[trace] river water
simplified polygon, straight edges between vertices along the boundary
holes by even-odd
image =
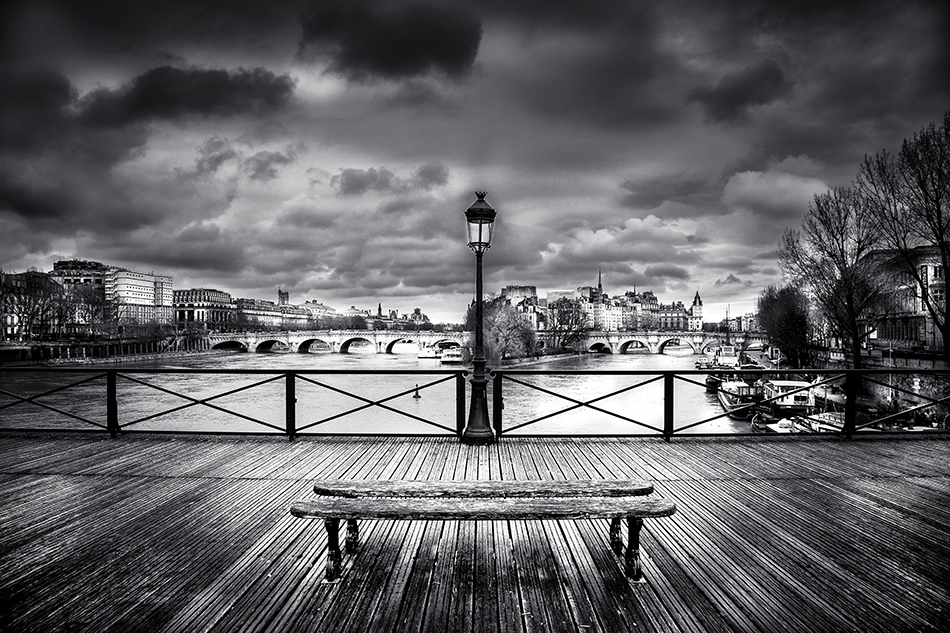
[[[268,372],[320,370],[328,373],[298,374],[293,386],[296,392],[295,421],[298,433],[450,433],[456,428],[456,381],[440,375],[392,373],[455,369],[434,359],[418,359],[415,345],[398,345],[395,354],[376,354],[367,349],[355,349],[349,354],[244,353],[216,352],[89,368],[95,372],[36,373],[2,372],[2,390],[24,397],[45,393],[113,367],[118,368],[117,397],[120,425],[129,430],[223,432],[277,432],[286,428],[286,380],[281,374],[175,374],[136,372],[141,369],[258,370]],[[505,432],[533,419],[546,418],[514,430],[510,434],[656,434],[663,429],[663,384],[653,375],[561,374],[510,377],[548,391],[542,391],[506,379],[503,384],[503,426]],[[36,399],[54,410],[30,403],[0,409],[0,426],[7,428],[94,428],[88,423],[106,424],[105,379],[101,377]],[[508,369],[558,371],[692,371],[697,356],[684,353],[636,354],[567,356]],[[724,413],[714,395],[706,392],[699,374],[676,381],[674,389],[674,428],[680,429]],[[720,417],[685,431],[701,433],[748,432],[748,423]],[[616,393],[592,404],[601,411],[576,404]],[[16,400],[10,395],[0,394],[0,407]],[[469,395],[467,390],[464,405],[467,417]],[[624,391],[632,386],[654,380],[648,384]],[[209,404],[194,406],[195,399]],[[352,371],[379,372],[356,374]]]

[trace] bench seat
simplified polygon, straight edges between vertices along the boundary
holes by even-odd
[[[291,515],[301,518],[323,519],[328,537],[327,579],[331,581],[339,577],[342,563],[339,535],[340,520],[347,520],[346,553],[355,554],[358,550],[358,519],[416,520],[550,520],[611,519],[610,544],[619,556],[624,550],[620,536],[622,519],[627,521],[627,546],[624,555],[624,569],[628,577],[638,582],[642,577],[639,550],[639,535],[643,518],[671,516],[677,508],[672,501],[642,496],[653,490],[650,483],[636,482],[596,482],[606,490],[626,491],[625,496],[594,496],[590,494],[592,482],[573,482],[568,486],[558,486],[569,482],[393,482],[365,481],[361,482],[318,482],[313,488],[324,496],[295,502],[291,507]],[[458,494],[449,494],[457,488]]]
[[[314,483],[314,492],[319,495],[361,498],[366,497],[454,497],[465,498],[478,497],[497,498],[517,497],[619,497],[649,495],[654,491],[652,482],[637,480],[583,480],[527,481],[507,480],[501,481],[381,480],[327,480]]]

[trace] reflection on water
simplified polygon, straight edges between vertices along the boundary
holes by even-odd
[[[286,381],[282,375],[157,374],[135,373],[136,368],[295,370],[375,370],[380,374],[306,374],[297,376],[295,417],[298,433],[444,433],[456,428],[456,383],[439,375],[394,374],[390,371],[444,369],[436,359],[418,359],[415,344],[396,345],[395,354],[374,354],[372,347],[352,348],[351,354],[310,353],[275,353],[265,354],[213,353],[116,366],[124,376],[118,379],[117,396],[121,426],[130,430],[226,432],[279,432],[286,428]],[[654,376],[622,375],[514,376],[549,393],[505,380],[503,385],[504,429],[544,416],[549,417],[512,433],[539,434],[654,434],[663,429],[663,383]],[[81,419],[105,426],[105,377],[35,399],[55,410],[28,404],[0,410],[0,425],[7,428],[94,428]],[[572,371],[692,370],[695,356],[638,354],[566,356],[518,368]],[[723,413],[715,397],[706,393],[701,376],[689,376],[675,382],[675,425],[677,429]],[[79,373],[25,374],[3,372],[3,389],[24,396],[53,391],[67,384],[93,376]],[[690,430],[705,433],[747,432],[748,426],[723,417]],[[0,406],[15,401],[11,396],[0,395]],[[558,396],[581,402],[597,401],[586,407]]]

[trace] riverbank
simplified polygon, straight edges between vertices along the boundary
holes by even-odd
[[[222,354],[217,350],[180,350],[171,351],[111,356],[64,357],[30,360],[0,362],[0,367],[50,367],[73,366],[106,365],[136,363],[147,361],[158,361],[175,358],[186,357],[195,357]]]

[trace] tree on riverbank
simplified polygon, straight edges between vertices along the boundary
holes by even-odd
[[[546,320],[545,328],[548,339],[552,342],[555,349],[562,348],[572,348],[592,330],[586,314],[581,308],[577,300],[563,297],[550,303],[546,312]]]
[[[483,303],[483,338],[485,358],[491,363],[508,358],[521,358],[537,354],[537,334],[525,317],[507,302],[504,297],[491,297]],[[475,331],[475,306],[471,305],[466,312],[465,327],[466,331]]]
[[[942,334],[945,360],[950,364],[950,325],[946,319],[950,310],[950,297],[945,288],[946,271],[950,268],[950,111],[946,111],[940,128],[932,123],[904,141],[896,156],[884,150],[872,156],[867,155],[862,163],[856,185],[862,193],[880,233],[882,245],[891,257],[890,264],[916,286],[915,299],[919,299],[922,307],[929,315],[936,329]],[[930,267],[921,265],[921,254],[932,256],[939,264],[939,276],[931,280],[927,273]]]
[[[880,232],[869,206],[855,190],[841,187],[815,196],[806,213],[801,230],[787,229],[779,246],[779,263],[790,282],[806,293],[830,327],[833,335],[842,339],[855,368],[861,368],[861,346],[873,330],[876,318],[887,311],[892,293],[892,279],[876,254],[881,246]]]
[[[801,290],[793,286],[778,287],[770,285],[760,294],[757,304],[757,312],[760,325],[766,333],[771,344],[780,348],[793,367],[805,367],[811,364],[813,343],[809,334],[810,326],[808,299]]]

